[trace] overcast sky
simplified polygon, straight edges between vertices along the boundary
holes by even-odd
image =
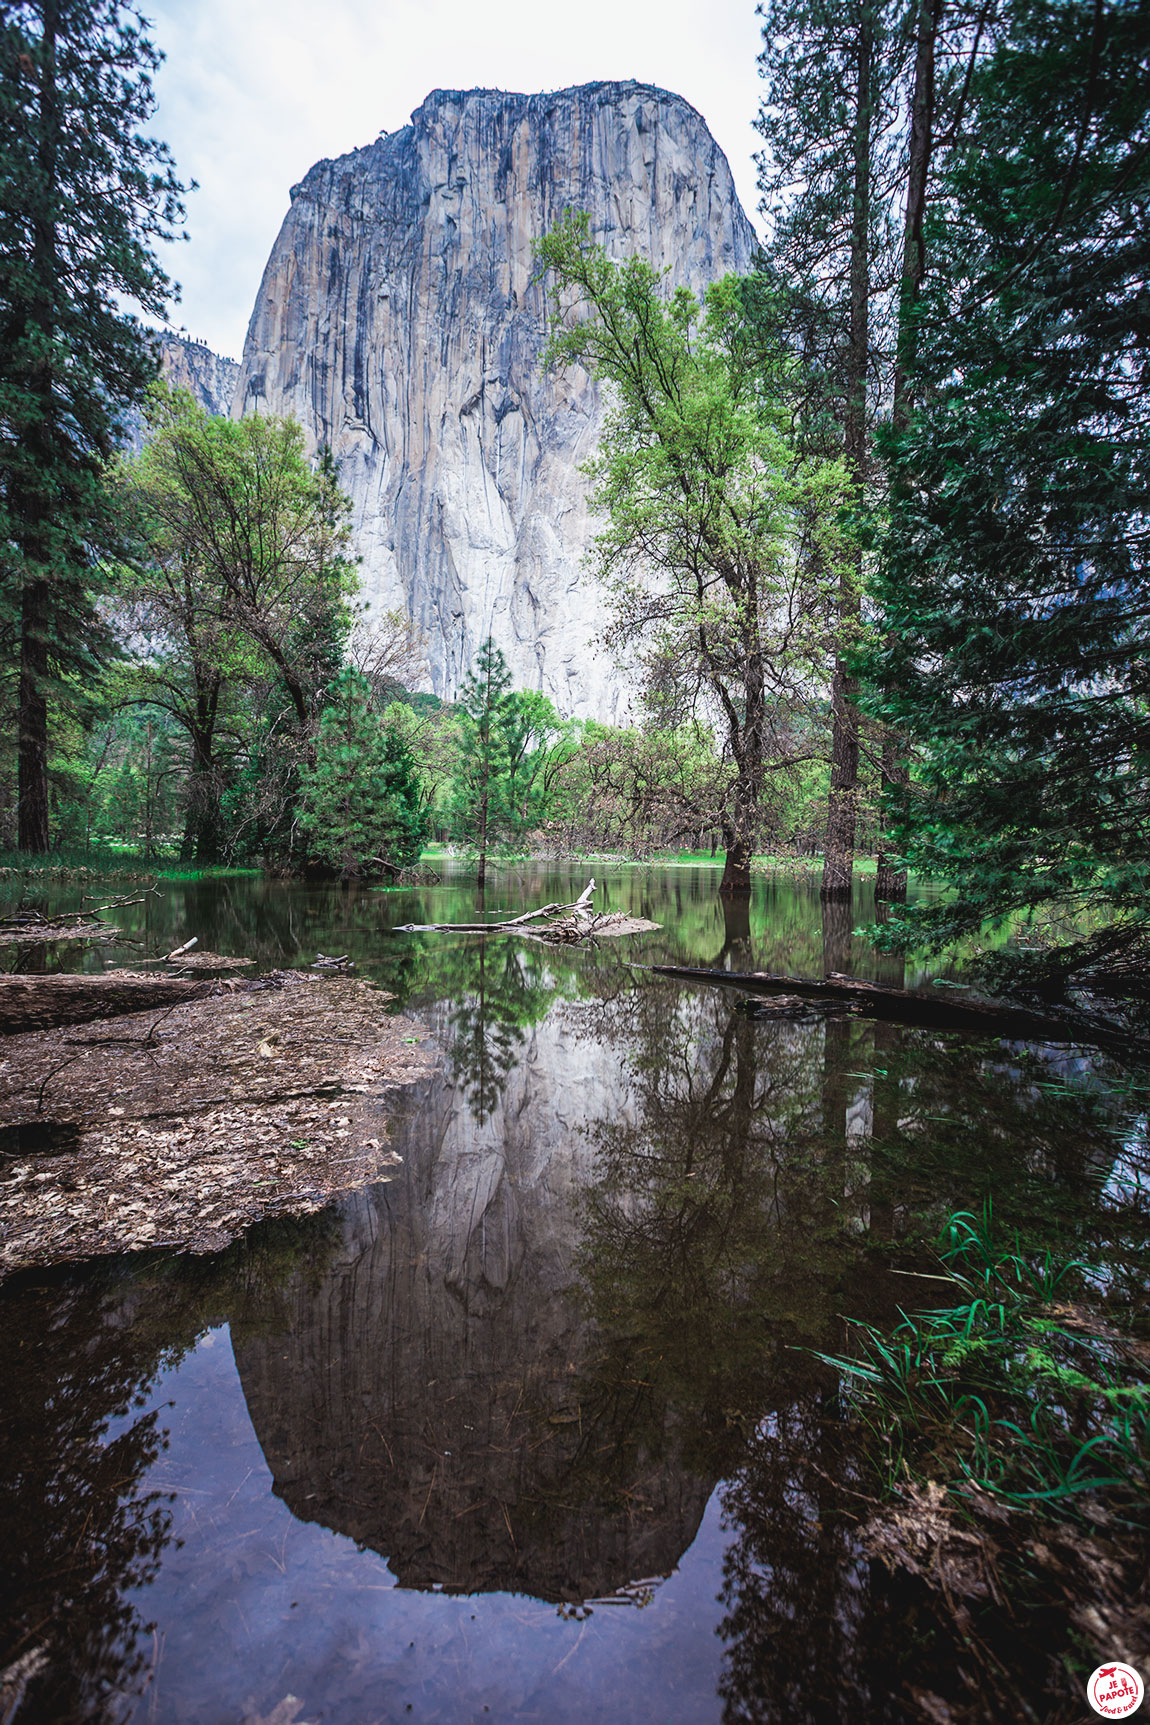
[[[401,127],[433,88],[490,87],[532,93],[600,79],[638,79],[680,93],[700,111],[729,160],[745,210],[755,220],[754,116],[757,111],[759,23],[750,0],[577,0],[561,7],[545,0],[150,0],[141,0],[156,44],[168,57],[156,80],[158,103],[151,130],[171,145],[182,178],[200,182],[188,203],[189,242],[165,251],[163,262],[184,289],[171,321],[223,354],[239,357],[262,269],[289,203],[289,190],[316,160],[341,154]]]

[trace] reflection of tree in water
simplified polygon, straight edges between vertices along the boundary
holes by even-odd
[[[584,1284],[604,1341],[579,1391],[586,1406],[614,1401],[652,1444],[663,1430],[677,1431],[684,1461],[703,1477],[726,1476],[723,1503],[732,1538],[724,1570],[725,1718],[733,1721],[902,1719],[910,1684],[949,1694],[962,1653],[927,1587],[869,1564],[856,1533],[879,1486],[864,1473],[854,1434],[837,1421],[833,1376],[804,1349],[839,1352],[849,1345],[838,1312],[890,1325],[915,1285],[887,1279],[866,1244],[912,1228],[927,1232],[950,1209],[977,1208],[991,1191],[1002,1226],[1113,1243],[1118,1227],[1145,1228],[1145,1215],[1121,1217],[1099,1195],[1134,1104],[1116,1098],[1103,1061],[852,1019],[758,1019],[722,996],[671,990],[651,978],[598,1008],[600,1034],[616,1041],[634,1077],[627,1114],[596,1124],[597,1179],[586,1197]]]
[[[727,998],[685,993],[650,982],[603,1009],[602,1032],[625,1038],[635,1082],[626,1118],[599,1121],[592,1130],[598,1154],[595,1183],[586,1195],[586,1232],[582,1263],[588,1298],[606,1339],[598,1369],[602,1393],[628,1394],[637,1406],[672,1401],[694,1437],[684,1452],[702,1473],[734,1461],[744,1433],[779,1396],[781,1377],[794,1376],[787,1344],[830,1340],[852,1256],[836,1205],[842,1182],[842,1148],[825,1129],[821,1111],[824,1031],[820,1024],[758,1023]]]
[[[485,938],[459,950],[449,1023],[454,1034],[449,1056],[452,1082],[463,1091],[477,1123],[483,1125],[493,1113],[528,1030],[545,1016],[557,992],[554,982],[543,974],[542,960],[535,955],[525,956],[509,939],[494,946]]]
[[[6,1561],[0,1573],[0,1669],[34,1649],[44,1649],[49,1661],[19,1709],[19,1725],[77,1725],[123,1718],[125,1697],[143,1686],[151,1656],[146,1623],[130,1595],[153,1580],[170,1536],[169,1496],[147,1488],[146,1475],[167,1445],[156,1411],[144,1411],[155,1376],[180,1359],[201,1333],[225,1317],[258,1329],[287,1267],[305,1255],[319,1264],[332,1247],[327,1217],[269,1225],[214,1259],[106,1266],[45,1279],[22,1277],[7,1284],[0,1295],[0,1378],[5,1388],[0,1425],[0,1531]]]
[[[718,1628],[726,1649],[720,1688],[726,1724],[836,1725],[840,1722],[903,1720],[909,1716],[900,1672],[917,1627],[910,1599],[893,1599],[861,1550],[857,1530],[874,1485],[850,1449],[851,1441],[817,1391],[809,1386],[764,1422],[722,1496],[725,1523],[733,1537],[724,1557],[721,1602],[726,1613]],[[953,1643],[944,1652],[954,1659]]]

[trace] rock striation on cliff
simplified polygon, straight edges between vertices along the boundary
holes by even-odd
[[[728,164],[699,114],[677,95],[627,81],[593,84],[536,96],[483,90],[433,92],[401,130],[334,161],[320,161],[298,187],[266,268],[247,336],[232,412],[263,411],[296,415],[315,445],[330,444],[354,501],[364,595],[376,609],[406,609],[426,638],[431,685],[450,699],[489,632],[505,653],[517,686],[543,689],[565,714],[619,717],[627,700],[617,674],[597,645],[602,601],[581,561],[591,535],[586,480],[578,469],[595,447],[603,407],[588,378],[544,373],[545,293],[535,274],[533,243],[570,208],[588,212],[594,234],[615,256],[640,251],[675,285],[705,283],[751,263],[756,238],[737,200]]]

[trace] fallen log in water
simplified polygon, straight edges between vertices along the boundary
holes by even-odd
[[[958,1030],[1000,1038],[1065,1042],[1088,1042],[1129,1052],[1136,1045],[1117,1027],[1094,1026],[1087,1019],[1060,1018],[993,1001],[949,998],[903,989],[833,973],[821,980],[796,978],[768,973],[745,973],[706,968],[657,964],[632,967],[678,978],[733,988],[752,995],[782,995],[838,1006],[857,1015],[917,1025],[925,1028]]]
[[[514,918],[491,922],[451,923],[424,925],[398,925],[391,933],[424,932],[469,932],[488,933],[515,929],[537,921],[546,916],[559,913],[588,911],[596,888],[593,876],[578,900],[570,904],[552,903]]]
[[[0,978],[0,1036],[113,1017],[132,1012],[166,1007],[206,995],[215,985],[209,981],[137,974],[121,970],[97,975],[72,974],[7,976]]]

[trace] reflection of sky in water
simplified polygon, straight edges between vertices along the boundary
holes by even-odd
[[[271,1491],[269,1471],[254,1433],[224,1327],[207,1333],[179,1367],[158,1377],[147,1406],[158,1407],[171,1444],[147,1476],[146,1486],[176,1493],[172,1534],[157,1580],[137,1598],[142,1617],[155,1624],[155,1677],[131,1717],[187,1725],[265,1718],[290,1695],[303,1704],[290,1719],[357,1725],[408,1718],[454,1725],[489,1719],[583,1725],[590,1720],[690,1725],[721,1717],[717,1688],[722,1649],[716,1631],[724,1543],[716,1491],[693,1545],[647,1606],[601,1605],[582,1621],[564,1619],[554,1606],[506,1593],[451,1596],[398,1588],[383,1558],[320,1526],[299,1522]]]

